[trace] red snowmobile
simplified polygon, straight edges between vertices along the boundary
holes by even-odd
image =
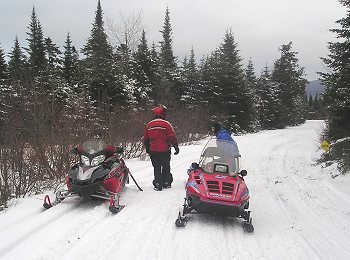
[[[108,200],[110,204],[108,209],[113,213],[117,213],[123,209],[124,205],[120,205],[119,202],[120,193],[124,190],[125,184],[129,182],[129,174],[141,192],[142,190],[137,184],[131,174],[123,159],[120,155],[123,151],[123,148],[105,144],[101,139],[90,139],[79,145],[72,150],[73,153],[79,156],[79,162],[73,166],[66,176],[66,185],[69,190],[61,190],[56,193],[56,199],[52,204],[48,195],[45,196],[44,202],[43,206],[47,209],[61,202],[68,197],[78,196],[91,199],[95,199],[96,198]]]
[[[193,163],[188,171],[189,176],[185,187],[186,195],[182,213],[180,211],[175,223],[177,227],[184,227],[190,218],[189,214],[197,214],[201,213],[242,218],[244,218],[243,227],[246,232],[253,232],[254,228],[252,222],[251,212],[247,210],[249,207],[249,191],[246,185],[243,177],[247,175],[247,170],[240,170],[240,156],[238,148],[235,142],[212,138],[207,143],[202,152],[199,163]]]

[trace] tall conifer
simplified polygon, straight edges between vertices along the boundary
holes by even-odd
[[[152,94],[151,94],[153,86],[151,81],[154,76],[154,72],[152,66],[152,61],[151,52],[149,49],[147,42],[145,31],[143,31],[141,38],[140,43],[137,47],[137,50],[134,56],[135,61],[133,73],[136,80],[135,87],[136,85],[136,90],[137,100],[139,104],[143,101],[147,101],[152,98]]]
[[[123,100],[124,98],[123,90],[118,90],[115,81],[115,74],[113,70],[113,57],[112,48],[108,41],[107,35],[104,29],[103,14],[100,1],[98,1],[97,9],[95,13],[95,18],[91,32],[86,44],[82,50],[86,57],[83,61],[84,81],[88,88],[93,98],[97,103],[98,107],[104,103],[108,104]]]
[[[162,35],[162,40],[160,43],[160,54],[159,52],[160,60],[160,73],[161,73],[159,89],[157,90],[159,94],[159,98],[158,102],[173,105],[180,99],[183,93],[182,85],[180,81],[176,58],[173,53],[173,48],[172,29],[170,21],[170,12],[168,8],[166,8],[164,23],[162,30],[160,31]]]
[[[273,71],[271,77],[272,81],[277,85],[279,89],[280,99],[282,103],[282,110],[279,116],[282,125],[286,126],[295,125],[302,123],[306,120],[306,114],[305,91],[307,80],[303,78],[304,76],[304,68],[300,67],[298,58],[296,56],[297,52],[292,51],[292,41],[288,44],[282,45],[280,48],[281,55],[279,59],[275,61]]]
[[[5,58],[4,50],[0,47],[0,80],[4,80],[8,79],[8,68]]]
[[[66,39],[64,47],[64,54],[62,66],[63,77],[64,77],[68,85],[72,87],[76,82],[75,75],[77,71],[76,70],[76,66],[79,58],[78,53],[76,49],[72,44],[70,33],[68,33]]]
[[[9,55],[9,61],[8,65],[9,71],[9,76],[12,81],[21,79],[24,77],[26,62],[26,58],[19,43],[18,38],[17,36],[16,36],[13,49],[12,50]]]
[[[255,127],[253,101],[252,93],[248,88],[245,81],[245,74],[241,62],[242,61],[237,48],[237,44],[234,39],[234,36],[231,30],[227,30],[225,34],[224,40],[220,47],[215,54],[215,63],[213,69],[215,71],[213,79],[216,81],[210,83],[217,85],[218,90],[214,90],[219,94],[216,100],[217,116],[223,115],[224,117],[221,121],[228,127],[235,131],[252,131]]]
[[[350,0],[339,0],[339,2],[347,9],[346,16],[336,21],[341,27],[341,28],[329,30],[336,34],[336,38],[340,41],[329,43],[328,48],[331,54],[326,58],[322,59],[326,65],[330,68],[330,72],[326,73],[320,73],[322,82],[327,86],[324,100],[328,106],[329,118],[329,133],[331,138],[341,138],[350,136]]]
[[[31,15],[30,22],[28,29],[31,30],[27,33],[28,37],[27,39],[28,43],[28,48],[26,48],[28,54],[29,62],[29,66],[34,76],[38,75],[39,71],[43,71],[46,65],[45,50],[45,46],[43,33],[41,24],[36,14],[35,8],[33,7]]]

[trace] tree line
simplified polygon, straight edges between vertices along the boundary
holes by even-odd
[[[227,30],[219,47],[205,57],[197,65],[194,48],[183,61],[179,62],[173,52],[172,28],[170,21],[170,10],[166,9],[164,23],[161,30],[162,40],[149,46],[145,31],[143,31],[134,52],[127,40],[116,46],[112,46],[105,31],[101,3],[98,2],[94,23],[86,43],[80,51],[73,45],[71,36],[68,32],[63,51],[48,37],[44,37],[42,27],[34,7],[31,14],[26,47],[21,47],[16,37],[13,48],[9,55],[9,62],[6,64],[3,49],[0,53],[0,75],[2,82],[2,105],[7,108],[12,104],[6,104],[7,96],[19,95],[18,89],[30,82],[28,93],[39,92],[47,96],[49,100],[63,107],[73,99],[83,96],[89,99],[94,107],[102,108],[107,111],[122,107],[140,109],[161,103],[173,108],[180,106],[193,109],[203,106],[209,108],[211,119],[220,119],[226,126],[234,131],[252,131],[263,129],[279,128],[300,123],[305,120],[307,100],[305,90],[304,68],[300,67],[296,52],[292,51],[292,42],[280,46],[280,58],[276,60],[271,70],[266,66],[259,76],[255,75],[253,61],[249,60],[248,65],[244,68],[232,30]]]
[[[322,58],[323,61],[329,69],[327,73],[320,73],[322,83],[327,87],[324,96],[324,101],[327,108],[327,129],[325,133],[330,142],[334,144],[331,149],[331,157],[327,157],[328,160],[334,160],[338,162],[341,170],[344,173],[350,171],[350,0],[338,0],[340,4],[346,8],[346,15],[335,22],[340,26],[338,28],[329,30],[335,34],[338,41],[328,43],[328,49],[330,54],[326,57]]]
[[[162,38],[161,42],[149,44],[145,31],[141,31],[137,44],[133,46],[132,33],[126,23],[117,45],[112,45],[106,33],[101,2],[98,1],[93,24],[88,38],[84,46],[79,50],[73,45],[72,36],[68,33],[62,50],[50,38],[45,36],[34,6],[31,12],[27,35],[27,45],[23,48],[16,37],[7,63],[4,51],[0,48],[0,169],[1,178],[0,204],[5,202],[12,194],[18,196],[31,192],[40,192],[42,183],[54,179],[60,180],[70,165],[71,158],[67,155],[71,146],[91,136],[100,136],[115,144],[128,144],[129,157],[142,155],[143,148],[140,140],[144,125],[150,118],[150,108],[158,104],[165,104],[169,109],[169,117],[174,123],[180,142],[189,142],[207,133],[209,123],[217,120],[236,134],[297,125],[304,122],[308,115],[308,100],[305,94],[306,81],[303,67],[299,65],[297,54],[292,48],[292,42],[282,44],[278,50],[281,54],[270,69],[267,65],[257,76],[251,58],[244,67],[232,30],[226,30],[221,44],[213,51],[198,62],[193,47],[183,61],[179,61],[173,51],[173,41],[170,11],[166,8],[164,22],[160,31]]]

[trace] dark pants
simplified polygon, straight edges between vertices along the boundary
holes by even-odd
[[[169,151],[167,152],[150,152],[150,156],[152,164],[154,168],[154,179],[153,183],[154,187],[156,182],[157,183],[162,187],[164,186],[164,183],[171,184],[173,180],[172,176],[170,172],[170,166],[171,152]]]

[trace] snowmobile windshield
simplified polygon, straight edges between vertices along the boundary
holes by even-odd
[[[84,152],[81,156],[81,160],[82,164],[89,166],[95,166],[101,164],[105,159],[106,158],[103,151],[106,146],[106,144],[103,140],[99,139],[89,139],[82,144],[82,147]]]
[[[238,173],[240,169],[240,156],[238,148],[236,142],[232,141],[216,139],[217,138],[211,138],[208,142],[202,152],[200,160],[199,165],[206,173],[215,174],[223,174],[234,175]]]

